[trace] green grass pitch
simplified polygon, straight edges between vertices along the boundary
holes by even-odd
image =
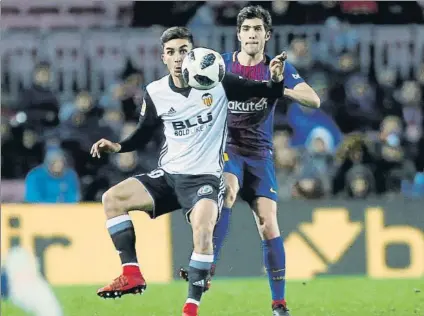
[[[287,295],[290,308],[293,316],[424,316],[424,279],[412,280],[371,280],[366,278],[352,277],[331,277],[317,279],[307,282],[287,282]],[[95,295],[97,287],[59,287],[55,290],[64,308],[65,316],[130,316],[134,315],[153,316],[181,315],[181,309],[186,297],[187,287],[186,282],[174,282],[168,285],[149,285],[147,291],[142,295],[128,295],[116,300],[104,300]],[[253,316],[271,316],[270,305],[270,296],[266,279],[224,279],[213,281],[211,290],[204,295],[199,315],[206,316],[210,315]],[[1,305],[1,315],[10,316],[21,316],[25,315],[7,302]]]

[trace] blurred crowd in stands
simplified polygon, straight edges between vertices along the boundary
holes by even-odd
[[[281,199],[299,198],[316,199],[329,197],[352,198],[399,195],[413,198],[424,197],[424,58],[417,76],[411,75],[408,80],[400,79],[395,68],[365,75],[359,70],[358,43],[352,24],[423,24],[424,3],[420,2],[304,1],[292,2],[278,1],[259,3],[272,12],[274,25],[288,24],[297,25],[326,23],[331,28],[343,28],[341,35],[333,39],[351,48],[323,58],[322,48],[313,47],[303,38],[293,38],[287,50],[290,62],[297,68],[300,74],[317,92],[321,99],[321,110],[312,110],[286,100],[280,100],[276,107],[274,145]],[[34,69],[32,86],[22,88],[17,99],[9,104],[2,104],[1,116],[1,158],[2,202],[25,201],[30,203],[55,202],[74,203],[80,201],[100,201],[102,195],[108,188],[131,175],[145,172],[155,167],[162,139],[161,132],[144,148],[136,152],[104,156],[95,160],[89,155],[90,145],[101,137],[118,141],[133,131],[137,123],[144,82],[142,69],[136,69],[130,62],[120,78],[97,98],[85,90],[77,91],[70,102],[63,102],[51,87],[51,63],[40,61]],[[238,10],[250,2],[217,1],[199,2],[141,2],[133,4],[132,27],[168,26],[186,24],[193,28],[220,25],[235,26]],[[164,14],[151,14],[154,9]]]
[[[128,0],[112,1],[87,1],[79,0],[58,2],[46,0],[2,0],[2,28],[39,27],[43,28],[76,26],[80,27],[115,27],[120,26],[149,27],[153,25],[161,25],[166,27],[186,24],[191,27],[200,25],[219,26],[233,26],[237,15],[240,9],[248,4],[259,4],[269,10],[273,16],[274,25],[294,25],[317,24],[323,23],[330,16],[334,16],[352,24],[397,24],[422,23],[423,15],[424,1],[316,1],[312,0],[300,1],[277,0],[271,1],[230,1],[224,0],[202,1],[132,1]]]

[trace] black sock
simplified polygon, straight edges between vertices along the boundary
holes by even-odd
[[[126,214],[127,215],[121,215],[111,219],[107,220],[107,227],[112,239],[116,249],[119,253],[122,264],[128,264],[132,263],[137,264],[137,258],[135,246],[136,238],[134,228],[130,216]]]
[[[213,255],[207,255],[197,254],[193,252],[191,258],[189,265],[188,275],[189,283],[189,287],[187,303],[194,303],[198,305],[201,299],[203,293],[207,285],[207,281],[213,261]]]

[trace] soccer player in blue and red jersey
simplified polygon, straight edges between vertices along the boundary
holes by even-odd
[[[273,158],[273,122],[276,100],[263,99],[252,99],[246,102],[229,102],[228,131],[228,137],[225,157],[227,161],[224,168],[227,190],[224,207],[214,232],[215,254],[215,263],[218,258],[225,237],[228,231],[231,209],[234,204],[238,193],[251,207],[255,216],[259,233],[262,240],[264,263],[268,274],[272,297],[273,316],[289,316],[285,298],[285,252],[276,214],[277,210],[277,186]],[[237,18],[237,33],[241,46],[241,50],[223,55],[226,65],[226,70],[244,77],[255,80],[270,80],[269,64],[271,57],[264,55],[264,49],[266,42],[270,39],[272,22],[270,13],[266,10],[259,6],[247,6],[240,11]],[[284,70],[284,83],[285,87],[284,96],[305,106],[316,108],[320,107],[320,101],[318,96],[314,91],[300,76],[291,64],[285,61]]]

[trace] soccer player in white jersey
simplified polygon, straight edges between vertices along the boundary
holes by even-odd
[[[242,101],[255,97],[280,98],[283,94],[283,65],[279,55],[270,62],[271,79],[268,83],[247,80],[232,74],[226,75],[221,83],[212,89],[205,91],[191,89],[183,80],[181,68],[182,62],[187,53],[193,48],[193,37],[189,30],[183,27],[174,27],[165,31],[160,38],[163,47],[162,60],[169,70],[169,74],[160,79],[149,84],[145,90],[138,127],[134,133],[119,143],[104,139],[97,141],[91,148],[92,157],[98,157],[105,152],[127,152],[142,148],[150,139],[157,126],[163,125],[165,138],[157,169],[150,172],[129,178],[111,188],[103,195],[102,200],[107,219],[106,225],[122,262],[123,273],[110,284],[98,290],[98,295],[105,298],[114,298],[125,294],[143,292],[147,287],[139,267],[135,247],[136,236],[132,222],[128,212],[135,210],[145,211],[153,218],[182,208],[188,221],[192,225],[194,247],[189,266],[188,276],[189,282],[188,298],[183,308],[183,316],[197,316],[201,297],[207,286],[211,266],[213,262],[213,249],[212,234],[223,204],[224,191],[223,168],[223,153],[226,139],[227,107],[229,100]]]

